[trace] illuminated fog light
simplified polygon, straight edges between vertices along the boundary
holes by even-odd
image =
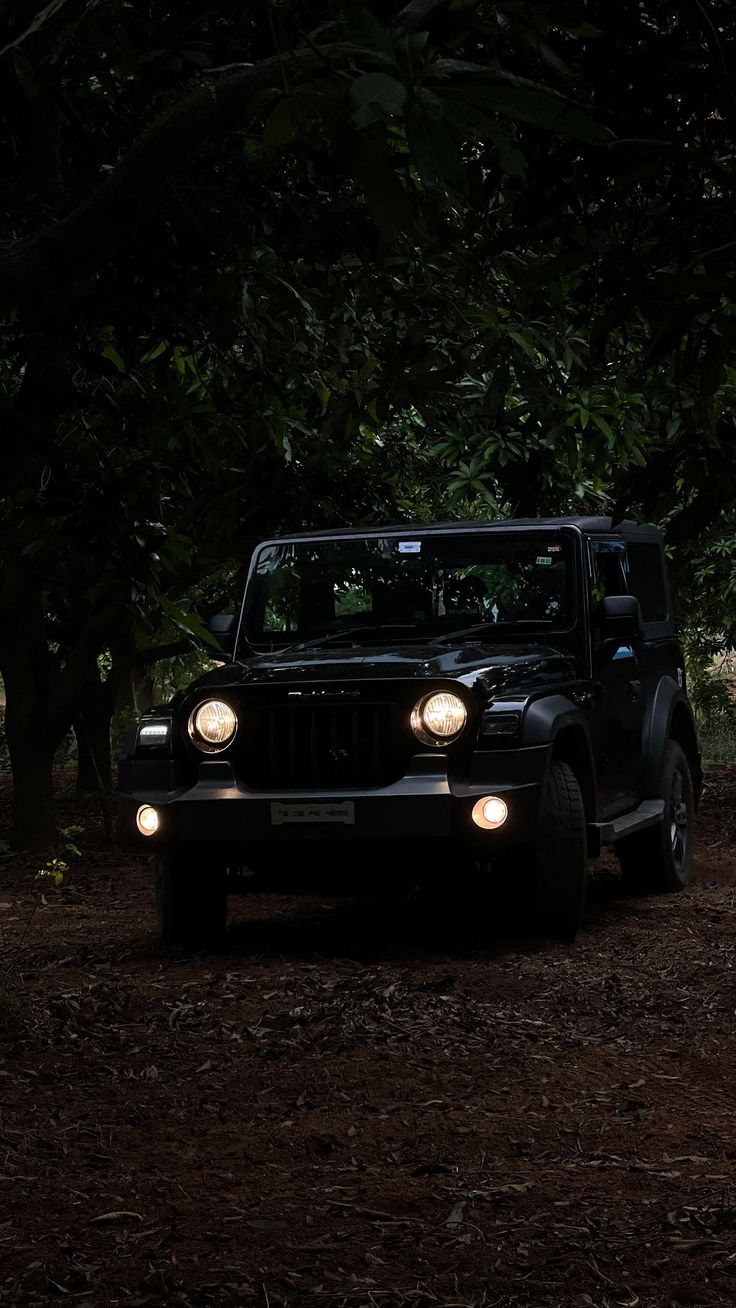
[[[490,796],[479,799],[475,804],[472,811],[473,821],[480,827],[487,830],[495,830],[504,824],[508,816],[508,807],[502,798]]]
[[[430,695],[416,705],[411,714],[411,727],[416,737],[424,743],[437,746],[448,742],[458,736],[464,727],[467,717],[467,710],[461,698],[452,692],[437,692]]]
[[[217,700],[208,700],[198,706],[191,714],[188,727],[190,737],[196,746],[206,752],[216,752],[226,747],[234,736],[237,728],[237,718],[235,712],[227,703]]]
[[[143,805],[138,810],[136,816],[136,824],[140,833],[145,836],[150,836],[156,833],[160,824],[159,816],[155,808],[149,805]]]

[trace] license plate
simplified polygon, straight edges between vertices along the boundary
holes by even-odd
[[[314,823],[321,824],[354,824],[355,820],[353,801],[341,803],[310,803],[306,804],[271,802],[271,825]]]

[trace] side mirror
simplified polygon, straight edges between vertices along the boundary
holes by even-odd
[[[237,623],[236,615],[230,614],[219,614],[211,617],[207,625],[210,634],[215,637],[223,653],[227,655],[233,655]]]
[[[628,595],[605,597],[602,603],[601,631],[604,639],[632,639],[642,634],[642,618],[640,604],[636,597]]]

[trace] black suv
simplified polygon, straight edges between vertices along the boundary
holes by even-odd
[[[166,942],[211,942],[224,929],[229,891],[285,887],[323,891],[328,881],[343,894],[427,876],[458,886],[463,871],[500,901],[516,898],[531,922],[556,935],[573,936],[583,905],[587,859],[614,844],[626,879],[635,890],[668,892],[683,888],[691,872],[694,813],[703,781],[697,735],[686,692],[683,657],[675,635],[661,535],[653,526],[584,517],[344,530],[303,534],[265,541],[254,552],[240,617],[213,620],[227,661],[141,720],[120,767],[120,831],[132,847],[154,853],[160,931]]]

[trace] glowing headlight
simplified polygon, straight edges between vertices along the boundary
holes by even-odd
[[[437,692],[430,695],[416,705],[411,714],[411,727],[417,738],[425,744],[440,746],[458,736],[464,727],[467,717],[467,711],[463,702],[458,696],[450,692]]]
[[[196,746],[206,752],[216,752],[223,749],[232,740],[237,728],[237,717],[230,705],[218,700],[208,700],[194,709],[190,717],[188,727],[190,737]]]

